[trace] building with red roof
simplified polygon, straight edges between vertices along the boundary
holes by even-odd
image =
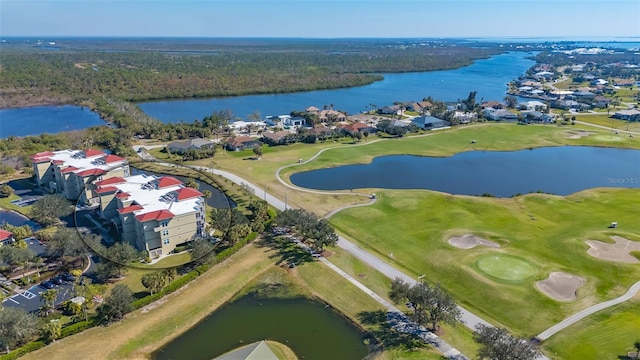
[[[8,245],[14,242],[15,241],[12,233],[9,231],[2,229],[0,229],[0,245]]]
[[[42,187],[48,190],[63,194],[67,199],[87,205],[97,205],[99,201],[96,191],[96,184],[111,178],[122,178],[130,175],[128,161],[124,158],[95,149],[71,150],[49,151],[35,154],[30,157],[38,186]]]
[[[142,174],[123,178],[104,180],[96,183],[96,192],[99,197],[99,212],[104,219],[111,221],[121,236],[122,240],[134,246],[141,251],[146,251],[152,259],[171,253],[177,245],[183,244],[205,234],[205,208],[203,194],[198,190],[187,187],[179,180],[170,176],[149,176]]]

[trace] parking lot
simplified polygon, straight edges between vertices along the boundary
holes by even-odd
[[[34,312],[44,305],[40,298],[40,294],[46,290],[38,284],[33,286],[27,290],[24,291],[20,294],[16,294],[6,299],[2,304],[3,306],[10,307],[18,307],[30,312]],[[55,303],[57,305],[74,297],[73,290],[73,283],[63,283],[60,285],[54,285],[54,289],[58,291],[57,297]]]

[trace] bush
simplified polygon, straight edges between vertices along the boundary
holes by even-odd
[[[13,360],[18,358],[29,353],[37,350],[45,346],[47,344],[43,341],[34,341],[14,350],[7,354],[0,356],[0,360]]]
[[[77,322],[66,326],[62,328],[61,332],[60,339],[69,336],[73,335],[90,328],[95,326],[97,324],[94,318],[90,317],[88,320]]]

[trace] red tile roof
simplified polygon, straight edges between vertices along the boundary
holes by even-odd
[[[114,177],[99,181],[94,184],[99,187],[101,186],[115,184],[125,183],[126,181],[124,178],[120,177]]]
[[[110,192],[113,192],[118,190],[118,188],[114,186],[104,186],[106,187],[101,187],[96,190],[96,191],[98,194],[102,194]]]
[[[189,187],[185,187],[180,189],[176,191],[177,195],[177,200],[180,201],[197,197],[203,196],[203,194],[197,190]]]
[[[47,152],[41,152],[30,156],[31,160],[35,162],[40,162],[47,161],[51,160],[47,157],[54,155],[54,153],[50,151],[45,151]]]
[[[183,183],[179,180],[173,177],[168,176],[164,176],[160,178],[159,177],[158,185],[158,189],[159,189],[171,186],[179,185],[183,185]]]
[[[109,164],[110,163],[122,161],[126,160],[125,159],[121,157],[114,155],[110,154],[105,157],[105,163]]]
[[[84,151],[85,157],[90,158],[88,157],[100,156],[105,154],[103,151],[94,149],[88,149]]]
[[[130,193],[126,192],[120,192],[116,194],[115,197],[120,199],[127,198],[130,196]]]
[[[174,214],[172,213],[168,210],[157,210],[152,212],[136,215],[136,219],[140,222],[145,222],[153,220],[160,221],[168,219],[174,217]]]
[[[143,208],[141,205],[135,204],[116,210],[121,214],[124,214],[133,212],[138,210],[142,210]]]
[[[64,163],[64,161],[62,160],[56,160],[52,161],[52,164],[57,165],[65,164]]]
[[[90,169],[89,169],[78,172],[77,175],[80,176],[84,177],[87,176],[92,176],[105,174],[107,171],[102,169],[94,168]]]
[[[79,170],[79,168],[72,166],[70,166],[66,168],[61,170],[61,173],[67,173],[72,172],[78,170]]]
[[[10,232],[3,229],[0,229],[0,240],[4,240],[9,238],[13,236],[13,233]]]

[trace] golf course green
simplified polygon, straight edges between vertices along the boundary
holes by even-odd
[[[512,283],[518,283],[528,279],[536,274],[536,268],[524,259],[517,257],[504,254],[496,254],[492,255],[488,254],[481,257],[476,261],[476,265],[479,271],[492,279],[503,282]]]

